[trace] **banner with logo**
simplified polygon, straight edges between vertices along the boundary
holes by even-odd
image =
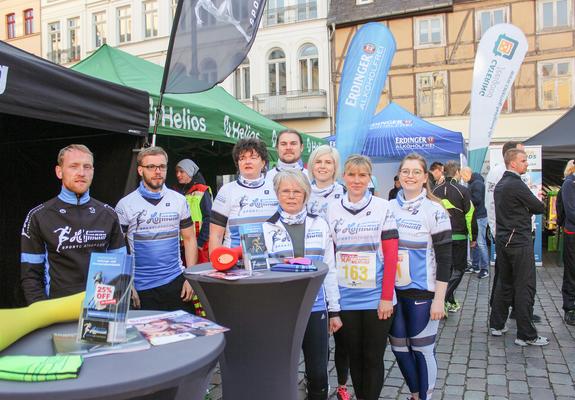
[[[510,24],[497,24],[486,31],[479,44],[474,64],[469,135],[469,166],[476,172],[480,172],[485,158],[490,141],[498,119],[501,109],[507,98],[528,48],[527,39],[520,29]]]
[[[340,83],[336,120],[336,147],[339,151],[341,156],[341,162],[344,163],[348,156],[362,151],[369,126],[380,98],[396,48],[396,44],[392,34],[386,26],[380,23],[369,23],[362,26],[354,36],[346,55]]]
[[[223,81],[227,77],[243,62],[254,41],[267,0],[179,0],[173,24],[165,67],[165,72],[160,93],[195,93],[204,91]]]
[[[527,154],[528,166],[527,172],[521,176],[522,180],[536,197],[542,200],[541,195],[543,189],[542,182],[542,149],[540,145],[534,145],[532,146],[525,146],[525,150]],[[534,250],[536,266],[542,266],[542,243],[543,215],[537,215],[533,217],[533,226],[535,233]],[[504,163],[501,151],[502,146],[492,146],[489,148],[490,156],[490,169],[498,165]],[[493,258],[494,247],[492,245],[492,256]]]

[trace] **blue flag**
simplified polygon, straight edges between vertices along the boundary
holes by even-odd
[[[392,34],[387,27],[380,23],[368,23],[360,28],[354,36],[347,52],[340,84],[336,120],[336,147],[340,153],[342,165],[350,154],[361,153],[374,112],[379,101],[396,48],[396,44]]]
[[[167,56],[161,93],[193,93],[205,91],[220,83],[236,69],[244,60],[252,45],[265,7],[265,0],[179,0],[174,20]]]

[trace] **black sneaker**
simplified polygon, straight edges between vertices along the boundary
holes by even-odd
[[[478,275],[478,279],[481,279],[489,277],[489,273],[488,270],[483,269],[479,271]]]
[[[566,324],[570,325],[575,326],[575,310],[570,310],[566,312],[564,318]]]
[[[467,273],[471,273],[475,272],[475,270],[473,266],[468,266],[465,270],[464,272]]]
[[[540,323],[541,321],[541,317],[539,315],[533,314],[532,318],[532,322],[535,323]]]

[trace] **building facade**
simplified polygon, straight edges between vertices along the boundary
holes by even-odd
[[[330,87],[330,52],[327,24],[328,0],[268,0],[262,21],[252,49],[244,62],[221,86],[241,101],[267,117],[302,132],[327,137],[330,127]],[[104,43],[161,65],[165,62],[171,28],[177,5],[177,0],[42,0],[43,56],[52,61],[69,66],[87,56]],[[213,0],[216,5],[220,2]]]
[[[512,139],[521,140],[532,136],[553,122],[574,105],[574,83],[573,76],[575,55],[574,0],[502,0],[426,1],[332,0],[328,22],[333,24],[335,31],[332,44],[333,94],[337,92],[345,55],[352,36],[362,24],[372,21],[383,23],[392,31],[397,44],[397,49],[378,108],[382,109],[389,101],[393,101],[415,114],[448,129],[461,132],[468,139],[472,76],[475,53],[482,34],[494,24],[503,22],[515,24],[523,31],[528,41],[528,52],[503,109],[492,139],[496,143]],[[334,108],[338,97],[334,96]]]
[[[41,45],[42,44],[40,30],[41,29],[40,18],[41,9],[40,4],[40,0],[0,0],[0,40],[4,41],[14,46],[39,56],[42,56]]]

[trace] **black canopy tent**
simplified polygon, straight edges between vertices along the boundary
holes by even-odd
[[[524,142],[525,145],[542,145],[543,159],[560,159],[562,160],[575,158],[575,107],[564,114],[564,115],[542,131]]]
[[[4,178],[0,198],[0,308],[19,305],[19,260],[21,227],[28,210],[59,193],[60,183],[54,172],[58,150],[71,143],[85,144],[93,151],[95,160],[95,174],[91,192],[91,196],[113,205],[124,194],[130,174],[133,149],[137,148],[148,132],[148,93],[90,77],[49,62],[0,41],[0,159]]]
[[[544,186],[549,187],[561,186],[563,179],[563,171],[568,160],[575,159],[575,107],[572,108],[556,121],[540,132],[523,143],[526,145],[542,145],[543,169],[543,182]]]

